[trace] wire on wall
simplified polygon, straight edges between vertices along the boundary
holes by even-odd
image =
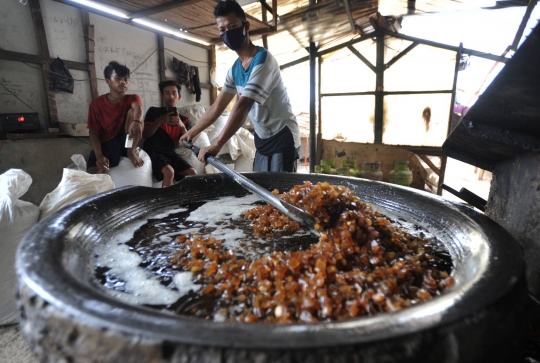
[[[37,67],[31,65],[26,62],[22,62],[27,66],[51,74],[64,78],[79,82],[84,82],[93,80],[93,78],[82,79],[78,79],[61,74],[51,71]],[[168,54],[173,53],[178,55],[194,63],[209,64],[209,62],[199,61],[191,59],[181,54],[167,48],[163,48]],[[135,74],[138,69],[148,61],[150,57],[156,53],[161,48],[157,48],[142,62],[132,71],[129,73]],[[96,80],[106,80],[103,78],[95,77]]]
[[[46,118],[40,113],[20,98],[13,92],[8,88],[1,82],[0,81],[0,85],[7,91],[17,99],[33,111],[37,113],[44,121],[47,121],[47,118]]]

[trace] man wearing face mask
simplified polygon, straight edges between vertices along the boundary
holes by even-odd
[[[222,91],[212,105],[205,113],[194,127],[181,137],[181,141],[185,140],[189,141],[205,129],[214,123],[237,93],[238,99],[223,130],[215,142],[208,147],[202,148],[198,156],[202,163],[206,154],[216,155],[224,145],[244,123],[248,114],[255,128],[255,145],[257,149],[253,167],[254,171],[278,171],[295,172],[300,144],[300,136],[298,124],[293,114],[286,88],[282,80],[278,63],[266,49],[254,45],[251,41],[249,35],[250,24],[246,19],[244,11],[235,0],[218,1],[214,12],[220,35],[226,45],[237,53],[239,57],[228,72]]]

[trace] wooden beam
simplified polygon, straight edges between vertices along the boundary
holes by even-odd
[[[39,54],[46,58],[50,58],[50,55],[42,16],[40,4],[38,0],[29,0],[28,3],[31,10],[32,19],[38,47]]]
[[[440,174],[440,169],[433,164],[433,162],[425,155],[421,154],[417,154],[418,157],[423,161],[438,175]]]
[[[386,69],[390,68],[391,66],[392,65],[404,56],[418,45],[420,44],[418,42],[414,42],[411,44],[404,50],[390,60],[386,65]]]
[[[278,21],[278,16],[277,11],[278,5],[277,0],[272,0],[272,7],[273,25],[273,31],[277,33]]]
[[[533,10],[537,3],[537,0],[529,0],[527,8],[524,16],[517,31],[513,42],[511,46],[510,47],[511,50],[516,51],[520,41],[523,35],[523,33]]]
[[[203,89],[213,89],[213,86],[209,83],[204,82],[200,82],[200,88]],[[177,83],[181,84],[180,79],[176,77],[166,77],[165,80],[172,80],[177,82]]]
[[[43,62],[47,62],[52,63],[55,59],[51,58],[47,58],[40,55],[36,55],[23,53],[4,50],[0,50],[0,59],[14,61],[38,64],[42,64]],[[86,64],[84,63],[66,60],[62,60],[68,68],[71,69],[86,71]]]
[[[437,195],[441,196],[443,191],[442,187],[441,187],[444,181],[445,174],[446,170],[447,160],[447,156],[442,156],[441,161],[441,166],[439,174],[438,186],[437,191]]]
[[[420,146],[402,145],[394,145],[396,146],[407,150],[415,154],[420,155],[438,156],[442,156],[444,155],[441,147]]]
[[[384,73],[385,69],[384,58],[384,35],[377,30],[376,47],[376,76],[375,99],[374,122],[374,144],[383,144],[384,118]]]
[[[318,56],[323,56],[327,54],[331,53],[346,47],[363,41],[375,37],[375,33],[370,33],[372,34],[367,34],[360,37],[352,40],[321,51],[318,51]],[[280,66],[280,70],[302,63],[309,60],[309,55],[296,60]]]
[[[209,73],[211,77],[212,72],[216,73],[216,49],[214,45],[209,52],[209,56],[210,62]],[[216,100],[217,98],[217,88],[212,85],[212,87],[210,91],[210,101],[212,105]]]
[[[166,80],[166,74],[165,55],[164,36],[160,34],[157,34],[158,46],[158,60],[159,76],[160,82],[162,82]]]
[[[403,34],[381,29],[380,31],[387,35],[395,37],[401,39],[413,41],[426,45],[448,50],[454,51],[458,51],[459,47],[449,45],[419,38],[410,36]],[[462,48],[462,52],[466,54],[505,63],[510,59],[504,57],[474,50],[466,48]]]
[[[348,18],[351,29],[352,34],[356,34],[357,31],[356,28],[355,24],[348,0],[343,0],[343,2]]]
[[[99,97],[98,87],[97,82],[97,74],[95,64],[95,49],[94,30],[94,26],[90,24],[89,16],[89,12],[86,10],[81,10],[81,14],[83,31],[85,43],[86,55],[86,69],[88,72],[90,80],[90,87],[92,99]]]
[[[351,45],[350,45],[346,47],[356,56],[367,66],[375,73],[376,73],[376,67],[371,64],[362,54]]]
[[[204,0],[172,0],[172,1],[152,7],[148,8],[132,13],[128,15],[130,19],[140,18],[149,16],[155,14],[164,12],[172,9],[181,7],[183,6],[195,4]]]
[[[265,23],[267,23],[268,19],[267,18],[267,10],[263,5],[262,7],[262,21]],[[267,35],[263,35],[262,38],[263,43],[263,47],[268,50],[268,39]],[[261,4],[265,4],[267,3],[263,0],[261,0]]]
[[[39,0],[29,0],[28,2],[31,12],[32,20],[37,41],[39,53],[44,59],[41,64],[42,70],[42,75],[44,83],[47,100],[47,109],[49,117],[49,124],[54,127],[58,127],[59,123],[58,115],[55,96],[53,89],[52,74],[48,72],[50,67],[48,60],[50,56],[43,20],[40,4]]]

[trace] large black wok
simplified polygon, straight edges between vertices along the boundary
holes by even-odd
[[[421,192],[388,184],[351,178],[296,174],[254,173],[245,175],[269,190],[277,188],[282,192],[306,180],[314,182],[326,180],[352,188],[360,198],[406,220],[424,225],[438,236],[452,255],[456,285],[445,294],[425,303],[396,312],[372,317],[333,323],[282,325],[222,323],[172,315],[140,306],[128,305],[105,294],[95,286],[93,252],[95,247],[120,231],[124,223],[165,207],[175,208],[182,204],[225,195],[243,196],[248,192],[223,174],[187,178],[173,187],[165,189],[129,187],[98,195],[63,209],[39,223],[24,239],[17,257],[18,288],[22,333],[43,362],[375,362],[518,362],[523,350],[525,286],[523,276],[524,265],[519,245],[506,231],[489,219],[467,207]]]

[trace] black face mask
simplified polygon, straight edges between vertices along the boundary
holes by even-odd
[[[241,27],[235,28],[222,33],[220,36],[223,40],[226,45],[232,50],[237,50],[243,45],[245,41],[247,36],[247,32],[244,33],[245,26],[244,23]]]

